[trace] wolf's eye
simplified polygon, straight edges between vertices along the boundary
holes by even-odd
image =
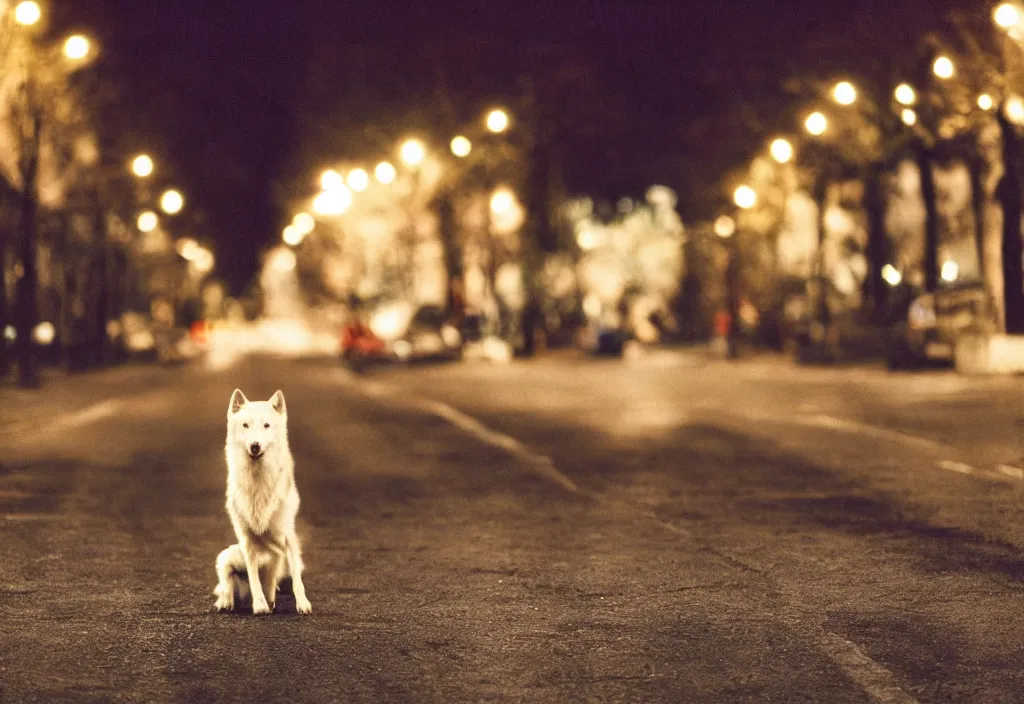
[[[247,423],[243,423],[243,428],[247,429],[249,428],[249,424]]]
[[[270,428],[270,424],[269,423],[265,423],[264,426],[265,429],[269,429]]]

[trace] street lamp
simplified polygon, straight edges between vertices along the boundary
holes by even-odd
[[[1017,5],[1009,2],[1004,2],[997,6],[993,12],[993,18],[996,25],[1005,30],[1009,30],[1019,26],[1022,18],[1020,10]]]
[[[470,154],[472,147],[470,140],[466,137],[461,135],[458,135],[451,140],[450,145],[451,152],[457,157],[462,158],[466,157]]]
[[[912,126],[916,124],[917,120],[917,114],[912,108],[906,108],[901,111],[901,119],[905,125]]]
[[[426,150],[424,145],[420,140],[414,139],[408,139],[400,146],[400,158],[405,165],[411,167],[417,167],[424,161],[426,154]]]
[[[752,188],[747,185],[741,185],[734,191],[733,198],[736,205],[742,209],[749,209],[754,207],[757,202],[757,194]]]
[[[496,190],[492,195],[490,202],[490,208],[495,214],[500,215],[510,212],[515,207],[515,196],[513,192],[505,186]]]
[[[1014,95],[1009,97],[1005,103],[1005,114],[1008,119],[1015,124],[1024,124],[1024,100],[1019,96]]]
[[[817,111],[810,114],[805,121],[805,128],[812,136],[821,136],[826,130],[829,122],[823,113]]]
[[[510,122],[509,116],[507,112],[501,109],[493,109],[487,114],[485,122],[488,130],[493,133],[501,133],[507,130]]]
[[[136,176],[140,178],[146,178],[153,174],[154,168],[154,163],[151,157],[146,154],[140,154],[133,159],[131,163],[131,172]]]
[[[347,181],[348,186],[353,190],[357,192],[363,192],[369,187],[369,175],[363,168],[356,168],[351,171],[348,176]]]
[[[314,211],[318,214],[323,215],[339,215],[344,213],[351,206],[353,199],[351,191],[343,185],[322,192],[314,199],[313,204]]]
[[[851,105],[857,100],[857,92],[853,84],[848,81],[841,81],[834,86],[833,93],[833,97],[838,104],[846,106]]]
[[[150,210],[148,210],[143,212],[138,216],[137,223],[138,228],[141,232],[146,233],[152,232],[157,228],[159,221],[157,214]]]
[[[322,189],[325,191],[333,190],[344,185],[344,180],[339,172],[329,168],[322,173],[320,181]]]
[[[169,189],[162,194],[160,202],[161,209],[166,213],[172,215],[179,213],[182,209],[184,205],[184,199],[181,193],[174,189]]]
[[[308,212],[300,212],[294,216],[292,224],[300,234],[304,236],[312,232],[315,227],[315,220]]]
[[[941,79],[951,79],[955,72],[955,67],[951,59],[943,55],[936,58],[933,64],[933,71],[936,76]]]
[[[290,224],[284,228],[282,235],[283,242],[290,246],[297,246],[304,239],[304,235],[294,224]]]
[[[985,111],[988,111],[992,109],[994,105],[994,102],[992,96],[986,93],[980,94],[977,99],[977,104],[979,108]]]
[[[717,218],[714,223],[713,228],[716,235],[724,239],[731,237],[735,233],[736,225],[735,220],[731,217],[727,215],[722,215]]]
[[[397,174],[395,167],[390,163],[385,161],[379,163],[375,168],[374,172],[376,178],[380,183],[385,185],[390,184],[395,180]]]
[[[892,287],[898,286],[902,280],[902,274],[891,264],[886,264],[882,269],[882,277]]]
[[[41,18],[42,13],[40,5],[33,0],[25,0],[18,4],[15,8],[14,16],[17,23],[23,26],[32,26],[38,23]]]
[[[770,153],[774,160],[780,164],[788,163],[792,159],[794,152],[793,146],[787,139],[781,138],[777,138],[770,144]]]
[[[910,107],[909,106],[915,105],[917,96],[915,90],[908,84],[902,83],[894,89],[894,97],[899,104]]]
[[[80,61],[86,59],[89,55],[91,48],[91,44],[88,38],[80,34],[76,34],[68,37],[65,41],[63,47],[63,51],[66,58],[73,61]]]

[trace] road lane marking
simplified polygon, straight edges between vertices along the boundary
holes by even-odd
[[[859,687],[880,704],[917,704],[917,700],[901,689],[893,673],[867,655],[853,642],[836,634],[827,631],[820,634],[819,645],[827,656],[851,678]]]
[[[120,405],[119,401],[107,400],[92,405],[80,411],[59,416],[53,422],[53,427],[80,427],[108,417],[114,414]]]
[[[1018,467],[1007,465],[1001,465],[997,467],[997,471],[1007,476],[1017,479],[1024,479],[1024,469]]]
[[[344,382],[372,397],[384,397],[440,417],[486,444],[500,448],[529,466],[536,473],[554,482],[572,493],[579,493],[581,489],[555,466],[551,458],[533,451],[517,439],[488,427],[473,417],[448,404],[409,393],[378,382],[363,380],[356,381],[351,374],[346,373],[339,376]]]
[[[975,468],[967,464],[961,462],[946,460],[942,460],[938,466],[942,469],[968,475],[977,473],[976,472]]]

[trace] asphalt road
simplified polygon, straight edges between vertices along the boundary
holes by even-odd
[[[386,370],[354,378],[327,361],[247,360],[226,369],[127,369],[62,381],[33,396],[0,389],[0,701],[284,701],[1003,702],[1024,700],[1024,463],[1024,381],[968,379],[943,372],[901,376],[865,369],[798,369],[770,358],[733,364],[668,353],[630,362],[596,362],[558,356],[505,367],[473,364]],[[214,558],[233,538],[223,506],[225,412],[236,385],[254,400],[283,388],[288,400],[312,616],[219,614],[213,611]]]

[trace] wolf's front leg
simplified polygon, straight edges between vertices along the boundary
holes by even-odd
[[[303,567],[299,543],[296,535],[293,533],[286,536],[286,549],[289,571],[292,578],[293,588],[296,604],[296,610],[301,614],[309,614],[313,610],[306,595],[301,575]]]
[[[246,540],[242,540],[241,546],[245,561],[247,573],[252,599],[252,608],[254,614],[267,614],[271,611],[262,587],[259,572],[257,556],[250,542]]]

